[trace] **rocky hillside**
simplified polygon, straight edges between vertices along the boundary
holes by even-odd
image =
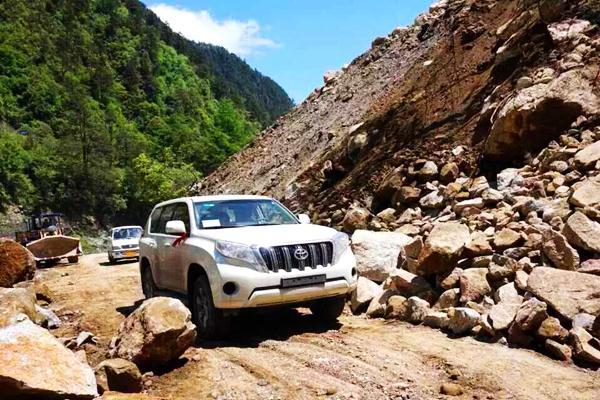
[[[571,360],[596,368],[600,363],[600,115],[600,33],[597,24],[600,8],[591,1],[449,1],[438,2],[410,28],[399,28],[386,38],[375,39],[371,49],[342,71],[325,75],[325,85],[196,187],[200,191],[267,193],[281,198],[295,210],[310,212],[313,221],[352,233],[352,241],[361,277],[350,307],[356,313],[426,324],[458,335],[471,334],[513,346],[533,348],[559,360]]]
[[[442,1],[432,6],[429,13],[419,16],[411,27],[395,29],[388,37],[375,39],[371,49],[357,58],[344,70],[326,74],[324,86],[315,90],[304,102],[265,131],[250,145],[200,184],[208,192],[268,193],[283,199],[293,207],[319,213],[324,223],[338,207],[345,208],[354,200],[378,212],[388,205],[371,199],[388,173],[408,161],[426,158],[439,162],[454,146],[463,145],[462,161],[469,176],[479,170],[491,177],[504,166],[522,166],[529,153],[538,151],[570,128],[583,129],[597,125],[598,35],[596,25],[581,18],[595,15],[588,4],[554,0],[540,1],[489,1]]]

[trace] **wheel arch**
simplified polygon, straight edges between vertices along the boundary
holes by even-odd
[[[197,263],[193,263],[188,266],[186,277],[186,285],[187,293],[186,293],[188,300],[191,305],[193,288],[194,283],[198,277],[202,276],[206,279],[210,287],[210,280],[206,271],[204,267]]]

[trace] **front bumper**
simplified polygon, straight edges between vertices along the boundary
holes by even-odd
[[[248,268],[233,266],[226,264],[217,264],[220,278],[210,283],[213,294],[213,300],[217,308],[250,308],[284,304],[308,302],[316,299],[344,295],[352,291],[356,286],[356,262],[353,254],[349,249],[340,259],[337,264],[326,267],[308,268],[303,271],[298,270],[271,272],[259,272]],[[281,286],[281,279],[304,277],[323,274],[327,276],[324,283],[287,288]],[[225,294],[222,286],[229,282],[233,282],[237,288],[232,295]]]
[[[134,249],[112,250],[108,252],[109,256],[110,257],[116,260],[120,259],[137,258],[139,257],[139,248]]]

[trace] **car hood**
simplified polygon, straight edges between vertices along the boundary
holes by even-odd
[[[112,239],[111,241],[113,246],[133,245],[138,245],[139,243],[139,238],[133,238],[129,239]]]
[[[251,245],[268,246],[305,243],[327,241],[331,241],[338,232],[331,228],[317,225],[305,224],[294,224],[292,225],[272,225],[230,228],[203,230],[198,230],[198,236],[210,239],[227,241]]]

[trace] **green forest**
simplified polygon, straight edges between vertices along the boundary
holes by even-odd
[[[0,161],[0,210],[10,204],[18,205],[26,212],[45,210],[61,211],[75,221],[92,216],[101,226],[113,223],[141,223],[155,202],[185,194],[191,185],[249,142],[260,129],[291,108],[292,101],[275,82],[253,70],[241,59],[218,47],[193,43],[176,34],[136,0],[12,0],[0,3]]]

